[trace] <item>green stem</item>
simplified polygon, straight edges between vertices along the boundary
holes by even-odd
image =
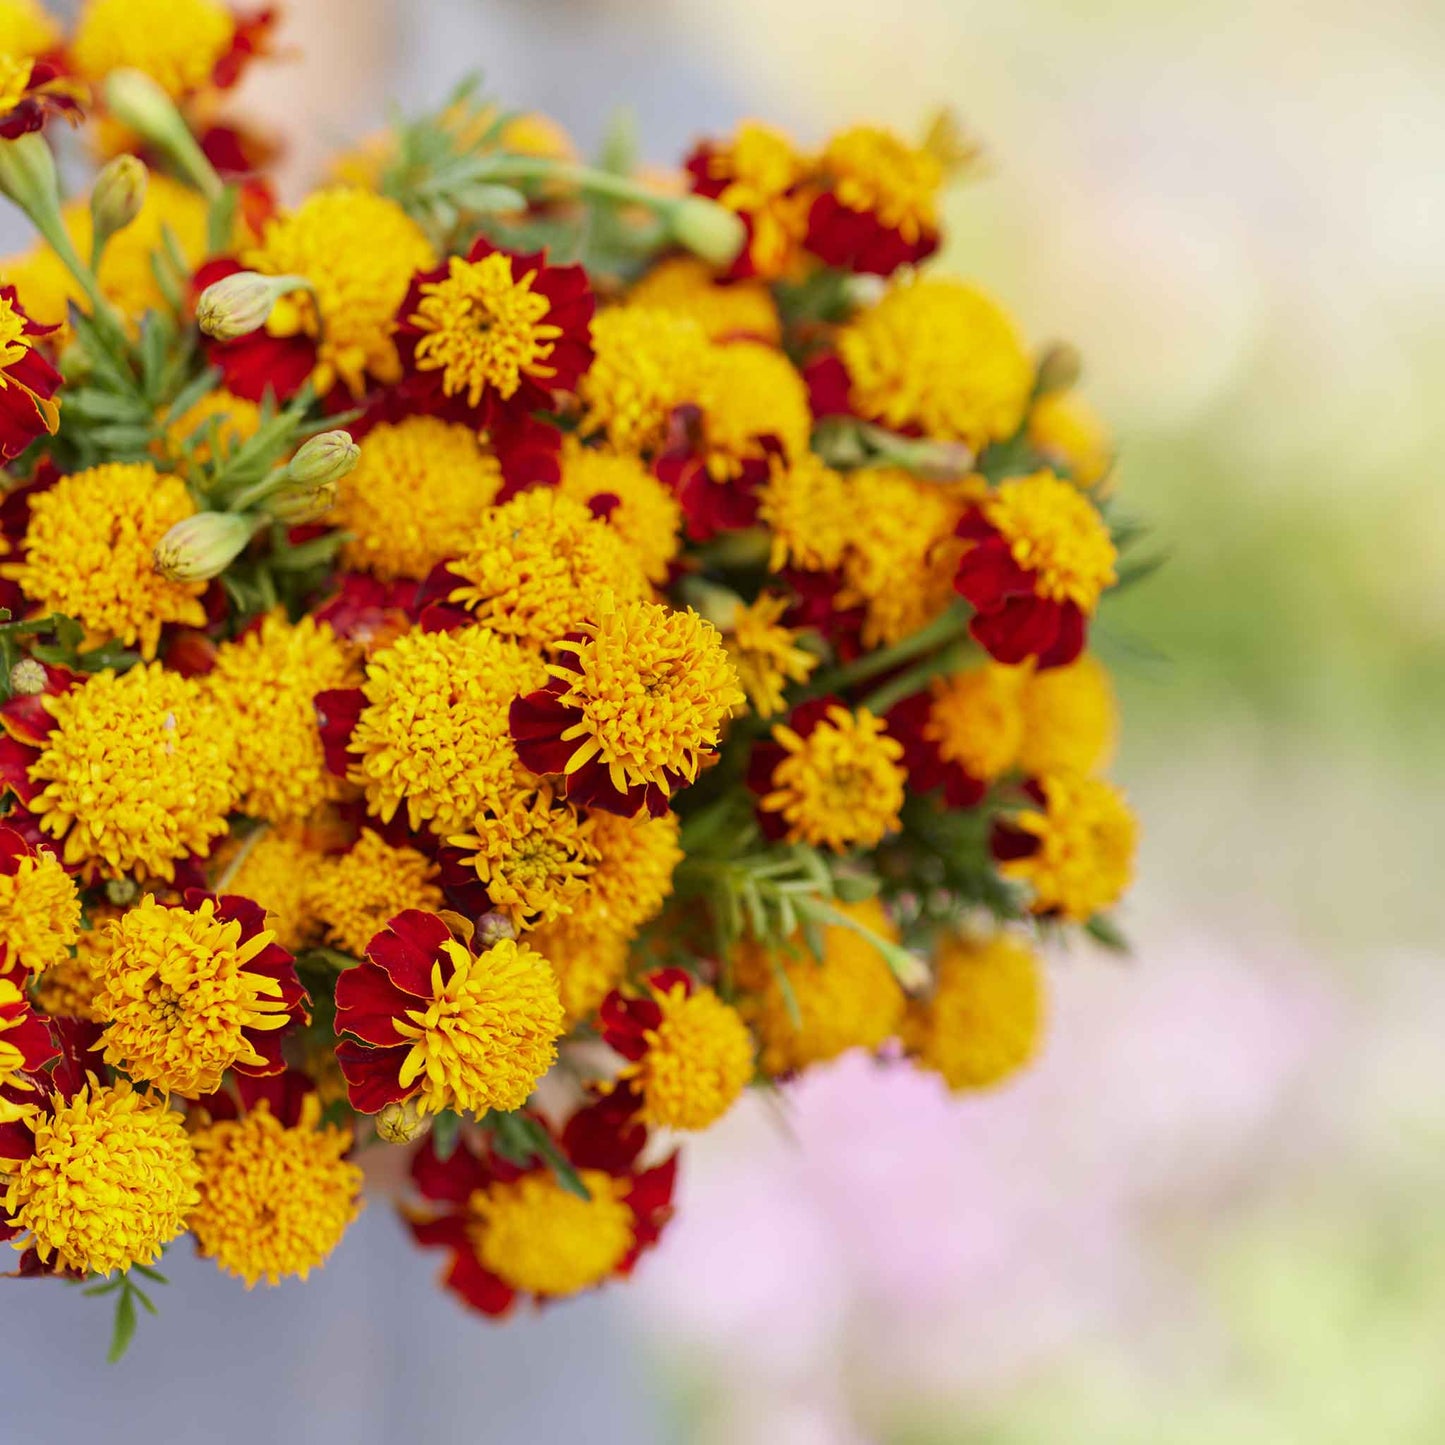
[[[274,467],[266,476],[236,493],[228,502],[227,509],[233,512],[244,512],[263,500],[280,487],[288,475],[288,465]]]
[[[880,717],[898,703],[919,691],[935,677],[958,671],[979,650],[967,639],[958,639],[943,647],[936,653],[898,675],[867,695],[859,706]]]
[[[813,679],[806,696],[815,697],[840,692],[888,672],[913,659],[965,637],[971,615],[962,603],[955,602],[933,622],[891,646],[867,653],[852,662],[819,675]]]
[[[477,176],[481,181],[557,181],[573,185],[583,192],[641,205],[653,210],[666,211],[675,207],[678,198],[657,192],[625,177],[589,166],[539,157],[505,157],[489,163]]]
[[[798,912],[820,923],[847,929],[873,945],[882,956],[899,984],[906,992],[915,993],[927,985],[930,976],[926,966],[910,951],[884,938],[862,923],[816,895],[802,895],[793,902]]]

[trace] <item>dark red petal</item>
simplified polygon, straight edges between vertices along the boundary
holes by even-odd
[[[518,757],[527,768],[540,775],[562,773],[577,746],[576,741],[563,741],[560,735],[583,716],[579,709],[570,708],[559,701],[556,695],[560,682],[514,699],[509,708],[509,729]]]
[[[1065,666],[1075,661],[1083,650],[1086,639],[1086,622],[1082,611],[1072,601],[1059,604],[1059,629],[1054,643],[1038,656],[1037,669],[1042,670]]]
[[[993,610],[1011,596],[1033,595],[1033,575],[1019,566],[1001,537],[991,536],[967,550],[959,561],[954,581],[955,590],[981,612]]]
[[[429,998],[432,992],[431,975],[433,962],[437,961],[443,944],[452,937],[445,922],[437,914],[411,908],[394,916],[383,930],[374,935],[367,949],[367,957],[386,972],[394,986],[415,998]]]
[[[456,1252],[442,1282],[469,1306],[490,1317],[504,1317],[512,1308],[516,1299],[516,1291],[482,1266],[472,1251]]]
[[[405,1041],[395,1028],[395,1020],[416,1006],[417,998],[404,993],[393,984],[385,971],[375,964],[362,964],[342,972],[337,982],[335,1030],[339,1034],[351,1034],[367,1043],[383,1047],[401,1046]]]
[[[362,1113],[376,1114],[389,1103],[404,1100],[415,1088],[404,1088],[399,1081],[399,1073],[409,1051],[407,1047],[389,1048],[372,1048],[343,1039],[336,1047],[335,1054],[348,1086],[348,1098],[353,1108]]]
[[[411,1163],[411,1178],[422,1197],[431,1201],[464,1205],[473,1193],[490,1183],[489,1170],[464,1139],[458,1141],[457,1146],[446,1160],[438,1158],[432,1136],[428,1135],[417,1148]]]
[[[1007,664],[1016,664],[1031,656],[1042,654],[1055,644],[1061,624],[1061,604],[1031,596],[1012,598],[997,610],[976,615],[970,623],[970,633],[995,660]]]

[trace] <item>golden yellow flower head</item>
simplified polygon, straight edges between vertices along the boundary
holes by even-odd
[[[319,1128],[320,1102],[313,1094],[306,1099],[297,1125],[285,1128],[264,1102],[240,1119],[217,1122],[198,1130],[191,1138],[200,1166],[199,1203],[188,1221],[202,1255],[215,1259],[221,1270],[244,1281],[248,1289],[264,1278],[272,1287],[289,1277],[308,1278],[310,1271],[323,1265],[361,1209],[362,1170],[344,1158],[352,1144],[351,1133],[333,1127]]]
[[[659,913],[665,899],[671,894],[673,872],[683,856],[679,841],[680,823],[675,813],[653,818],[641,815],[632,819],[602,812],[593,818],[592,842],[600,855],[585,894],[573,916],[630,935]]]
[[[13,1240],[18,1249],[33,1245],[42,1261],[84,1273],[105,1274],[155,1262],[164,1246],[182,1233],[198,1198],[199,1168],[179,1114],[138,1092],[125,1080],[104,1087],[93,1079],[73,1097],[34,1121],[35,1151],[12,1172],[0,1204],[12,1223],[30,1234]]]
[[[632,1081],[643,1099],[639,1117],[649,1126],[695,1131],[707,1128],[727,1113],[754,1075],[754,1041],[740,1014],[709,988],[676,982],[664,991],[654,986],[648,991],[661,1012],[660,1022],[644,1033],[645,1052],[638,1061],[625,1065],[618,1078]]]
[[[205,466],[218,456],[228,456],[255,435],[261,424],[261,407],[254,402],[220,389],[207,392],[178,415],[167,420],[163,436],[155,446],[161,462],[179,466],[186,460],[186,447],[190,447],[189,461],[196,467]]]
[[[750,338],[776,345],[782,333],[778,309],[766,284],[751,279],[725,283],[719,282],[712,268],[694,256],[674,256],[663,259],[634,285],[628,296],[628,305],[666,310],[696,320],[711,341],[720,341]]]
[[[258,1067],[266,1063],[246,1033],[283,1028],[289,1020],[288,1007],[277,979],[248,966],[273,943],[273,935],[265,929],[246,939],[240,923],[216,916],[216,904],[208,897],[195,908],[164,907],[148,894],[111,925],[111,947],[99,965],[103,972],[94,1010],[106,1024],[102,1040],[105,1060],[136,1078],[191,1098],[216,1091],[226,1070],[236,1064]]]
[[[26,994],[14,977],[0,975],[0,1126],[29,1121],[38,1115],[41,1097],[28,1073],[36,1062],[36,1056],[15,1040],[31,1032],[33,1016]]]
[[[812,422],[806,385],[783,351],[760,343],[743,341],[713,346],[707,359],[704,391],[703,444],[708,472],[717,481],[739,476],[745,464],[768,455],[761,441],[772,437],[781,447],[783,459],[796,459],[808,451]]]
[[[1042,970],[1033,950],[1021,939],[1003,933],[981,942],[951,936],[941,943],[934,958],[935,986],[929,999],[911,1002],[900,1033],[908,1052],[917,1062],[941,1075],[951,1089],[963,1091],[996,1085],[1028,1064],[1037,1051],[1043,1027],[1044,1001]]]
[[[28,805],[47,834],[63,841],[64,862],[119,878],[135,869],[168,881],[174,877],[174,862],[189,852],[207,856],[213,840],[225,833],[235,794],[231,758],[235,743],[225,722],[205,699],[198,682],[152,664],[136,666],[120,677],[106,670],[44,704],[56,721],[30,771],[31,780],[45,785]]]
[[[201,627],[207,618],[200,599],[206,584],[168,582],[155,568],[152,551],[172,526],[195,513],[195,505],[180,478],[159,474],[151,463],[111,463],[66,476],[32,498],[24,561],[4,565],[3,569],[40,608],[76,618],[95,641],[114,639],[139,649],[146,659],[155,657],[162,627],[168,623]]]
[[[1003,876],[1026,883],[1032,891],[1031,906],[1036,913],[1056,915],[1068,921],[1083,922],[1117,902],[1131,882],[1139,827],[1120,790],[1105,780],[1058,773],[1037,780],[1044,796],[1043,808],[1026,810],[1012,820],[1014,827],[1038,840],[1034,853],[1000,863]]]
[[[1051,600],[1074,602],[1086,615],[1092,613],[1102,592],[1116,581],[1116,550],[1106,525],[1096,508],[1077,488],[1046,470],[1031,475],[1007,478],[981,505],[986,519],[1008,543],[1014,560],[1033,574],[1036,594]]]
[[[679,551],[682,513],[674,494],[633,455],[604,448],[581,446],[569,437],[563,444],[560,493],[588,506],[596,499],[611,499],[604,521],[632,548],[648,581],[659,585],[666,581],[671,563]]]
[[[906,779],[902,744],[887,734],[886,723],[863,708],[855,712],[835,704],[805,735],[782,723],[774,725],[771,735],[785,753],[771,773],[771,790],[760,798],[761,810],[779,815],[790,841],[800,841],[842,852],[853,846],[871,847],[899,827]]]
[[[266,827],[254,841],[246,840],[244,857],[226,882],[224,891],[254,900],[264,910],[268,927],[282,947],[293,953],[317,938],[319,926],[311,896],[326,855],[307,845],[298,832]]]
[[[558,701],[581,711],[581,719],[561,735],[578,745],[566,764],[568,773],[595,759],[608,770],[612,786],[621,793],[644,782],[670,788],[667,775],[695,781],[704,755],[716,746],[725,719],[745,700],[717,629],[690,610],[678,612],[648,601],[616,603],[609,595],[599,606],[594,620],[583,625],[584,640],[562,644],[573,655],[566,665],[549,665],[550,673],[567,684]]]
[[[919,428],[928,438],[963,441],[975,451],[1012,435],[1021,423],[1032,386],[1033,371],[1028,352],[1012,318],[988,294],[964,282],[936,278],[904,279],[894,282],[879,301],[843,328],[837,345],[851,382],[851,400],[860,415],[894,429]]]
[[[59,48],[62,38],[60,27],[37,0],[0,0],[0,52],[27,59],[35,59]]]
[[[910,246],[938,227],[938,199],[946,174],[940,156],[927,146],[912,147],[891,131],[862,124],[843,130],[829,139],[820,159],[820,168],[831,177],[833,193],[849,210],[872,213],[885,228],[897,231]]]
[[[542,685],[546,678],[541,663],[510,640],[481,627],[445,632],[407,634],[372,656],[367,665],[363,691],[367,701],[349,744],[359,758],[352,776],[364,787],[369,811],[388,823],[404,803],[411,828],[427,825],[440,836],[467,830],[482,813],[498,808],[515,794],[518,763],[510,740],[508,710],[513,699]]]
[[[558,980],[567,1027],[591,1016],[608,993],[620,984],[626,972],[630,946],[628,934],[596,917],[590,909],[567,913],[530,931],[527,941],[547,959]]]
[[[479,1263],[513,1288],[541,1296],[568,1296],[600,1284],[623,1262],[635,1241],[634,1217],[623,1197],[624,1184],[597,1170],[583,1170],[579,1175],[590,1197],[587,1201],[563,1189],[549,1172],[532,1172],[512,1182],[495,1183],[473,1194],[468,1206],[473,1217],[469,1230]]]
[[[1022,736],[1018,759],[1019,769],[1029,775],[1060,773],[1090,774],[1107,767],[1116,746],[1118,731],[1118,706],[1107,670],[1093,654],[1085,654],[1071,665],[1029,674],[1021,692]]]
[[[466,607],[481,625],[533,648],[555,647],[594,613],[604,592],[611,589],[626,601],[651,595],[641,561],[618,532],[596,517],[584,504],[547,487],[521,492],[504,505],[490,509],[473,528],[469,546],[448,569],[463,581],[450,593],[450,600]]]
[[[931,687],[932,701],[922,735],[936,747],[940,759],[958,765],[973,778],[989,782],[1010,769],[1017,760],[1024,733],[1022,697],[1027,680],[1023,670],[987,663],[937,680]]]
[[[105,907],[91,909],[88,927],[78,933],[74,955],[52,965],[39,979],[36,988],[36,1001],[47,1016],[79,1019],[91,1022],[103,1022],[96,1009],[96,1000],[102,988],[105,965],[113,940],[109,924],[119,916],[119,910]]]
[[[204,87],[210,80],[216,64],[230,47],[236,29],[231,10],[214,0],[86,0],[68,50],[77,71],[90,82],[98,82],[117,69],[135,69],[147,74],[175,98]]]
[[[583,435],[603,433],[617,450],[648,454],[659,452],[667,439],[670,418],[677,407],[698,404],[704,395],[711,350],[705,331],[695,320],[658,307],[616,306],[601,311],[592,322],[593,363],[578,385],[584,408]]]
[[[785,710],[784,690],[788,683],[805,681],[820,660],[817,655],[797,646],[799,631],[784,626],[780,619],[789,607],[786,597],[763,592],[750,604],[737,608],[725,633],[725,643],[749,702],[758,717],[767,718]]]
[[[432,968],[433,997],[424,1008],[412,1010],[394,1025],[399,1033],[413,1042],[398,1076],[403,1089],[420,1080],[418,1106],[430,1114],[448,1108],[483,1113],[490,1109],[508,1111],[520,1108],[556,1058],[556,1042],[565,1028],[557,981],[544,957],[527,945],[505,938],[478,955],[453,939],[441,945],[455,969],[445,981],[439,964]]]
[[[850,540],[859,529],[858,501],[846,477],[826,465],[815,453],[807,452],[794,459],[774,458],[769,477],[759,492],[759,519],[767,525],[771,534],[770,568],[775,572],[792,565],[808,571],[830,571],[841,564]],[[870,515],[866,523],[877,521]]]
[[[1048,461],[1066,468],[1075,483],[1086,488],[1094,487],[1107,476],[1114,459],[1113,440],[1107,425],[1086,399],[1075,390],[1051,391],[1037,399],[1029,415],[1027,434],[1030,444]]]
[[[0,970],[12,973],[18,969],[35,975],[67,960],[80,932],[80,904],[74,883],[52,851],[42,847],[35,852],[0,859],[0,874]]]
[[[331,945],[360,957],[370,941],[396,914],[409,909],[435,911],[442,906],[443,894],[436,881],[437,867],[415,848],[391,846],[371,829],[363,829],[355,845],[345,853],[323,858],[313,866],[307,899],[312,914],[323,924],[326,938]]]
[[[367,432],[358,465],[340,482],[338,503],[332,515],[337,527],[350,534],[341,551],[344,563],[387,580],[424,578],[436,563],[465,550],[473,525],[494,500],[502,482],[497,460],[483,450],[474,429],[418,414],[396,423],[380,423]]]
[[[275,612],[237,640],[223,643],[217,650],[215,666],[202,683],[235,730],[234,770],[239,810],[272,823],[300,822],[325,802],[340,797],[345,783],[327,770],[313,699],[320,691],[356,685],[360,670],[327,624],[306,616],[295,624]]]
[[[296,210],[269,221],[256,248],[242,256],[244,266],[269,275],[299,275],[311,282],[312,292],[294,292],[275,303],[266,328],[273,335],[305,334],[318,339],[317,363],[311,380],[323,396],[339,381],[357,398],[365,391],[367,375],[387,384],[400,378],[400,363],[394,341],[395,315],[407,292],[413,273],[433,264],[434,252],[423,231],[394,201],[365,191],[339,187],[314,192]]]
[[[690,166],[707,178],[706,191],[729,209],[746,216],[750,223],[748,254],[754,271],[771,280],[789,272],[796,262],[806,230],[811,197],[803,184],[810,174],[811,164],[783,131],[756,121],[744,121],[727,142],[705,148],[705,153]]]
[[[792,940],[792,952],[771,954],[749,940],[733,958],[737,984],[748,992],[739,1006],[761,1040],[760,1066],[769,1077],[778,1077],[833,1058],[853,1048],[877,1049],[895,1034],[904,1013],[905,995],[878,949],[867,939],[848,927],[833,923],[823,929],[823,960],[814,959],[800,938]],[[887,941],[897,943],[898,931],[876,899],[853,905],[837,904],[842,913]]]

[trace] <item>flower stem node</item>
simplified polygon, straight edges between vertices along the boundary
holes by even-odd
[[[148,171],[143,161],[131,154],[122,154],[109,161],[98,174],[91,194],[90,205],[93,228],[93,245],[99,249],[114,235],[128,226],[137,218],[145,199],[148,181]]]
[[[742,251],[747,241],[746,225],[738,215],[721,204],[695,194],[682,199],[668,213],[669,226],[674,240],[701,259],[721,270],[730,267]]]
[[[238,271],[207,286],[198,299],[196,310],[197,324],[203,333],[218,341],[229,342],[251,334],[265,325],[277,301],[291,291],[310,288],[304,278],[294,275],[266,276],[254,271]]]
[[[172,582],[189,583],[205,581],[220,575],[246,547],[254,530],[254,520],[249,516],[230,513],[202,512],[179,521],[167,531],[153,550],[154,568],[161,576]]]

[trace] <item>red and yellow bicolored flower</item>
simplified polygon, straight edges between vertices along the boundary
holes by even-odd
[[[58,67],[49,61],[0,52],[0,140],[14,140],[23,135],[40,130],[50,116],[61,115],[74,125],[80,121],[87,92],[84,85],[62,74]]]
[[[61,383],[60,374],[35,343],[59,328],[36,323],[25,314],[14,286],[0,286],[0,461],[11,461],[41,435],[54,435],[59,425],[59,403],[55,399]]]

